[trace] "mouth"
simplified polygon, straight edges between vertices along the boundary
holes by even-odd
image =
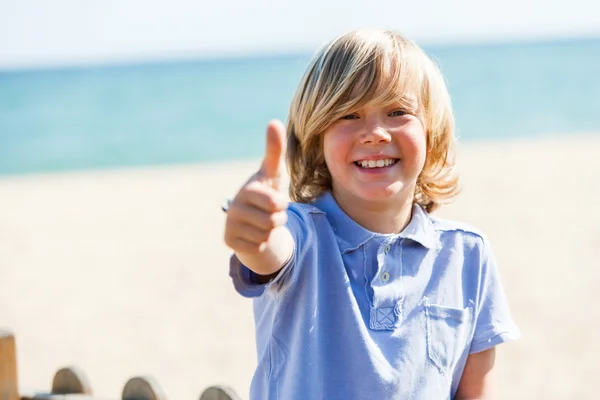
[[[354,162],[355,165],[361,168],[366,169],[386,168],[394,165],[400,160],[396,158],[386,158],[388,159],[368,160],[359,160]]]

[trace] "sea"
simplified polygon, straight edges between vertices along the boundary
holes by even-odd
[[[290,101],[301,77],[313,54],[306,52],[286,54],[152,62],[38,69],[0,70],[0,175],[174,164],[255,159],[263,155],[265,126],[274,117],[285,121]],[[428,45],[422,46],[439,64],[446,79],[455,111],[459,141],[505,140],[515,138],[600,133],[600,38],[480,44]]]

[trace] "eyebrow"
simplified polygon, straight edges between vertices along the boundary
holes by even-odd
[[[417,109],[421,106],[421,102],[420,101],[419,96],[415,95],[412,91],[410,92],[406,92],[402,94],[399,98],[398,102],[402,103],[402,104],[410,107],[413,109]]]

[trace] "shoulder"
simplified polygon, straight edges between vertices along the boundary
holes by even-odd
[[[311,236],[322,232],[324,228],[323,223],[327,224],[327,218],[324,218],[325,213],[313,205],[309,204],[290,202],[287,210],[288,218],[287,226],[294,236]]]
[[[460,246],[465,249],[469,249],[484,253],[488,251],[489,245],[489,240],[483,231],[467,223],[430,216],[431,221],[434,229],[438,234],[442,245],[449,245],[457,247]]]
[[[298,215],[305,216],[324,214],[320,209],[311,204],[300,203],[294,202],[289,203],[288,211],[294,213]]]
[[[287,211],[289,219],[295,220],[299,223],[314,225],[316,220],[318,220],[325,215],[323,211],[314,206],[310,204],[290,202]]]

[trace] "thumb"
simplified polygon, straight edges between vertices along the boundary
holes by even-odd
[[[266,179],[272,181],[272,186],[277,190],[279,186],[278,178],[279,179],[284,171],[285,161],[286,137],[285,128],[281,122],[275,119],[268,124],[266,135],[266,152],[260,170],[261,176]]]

